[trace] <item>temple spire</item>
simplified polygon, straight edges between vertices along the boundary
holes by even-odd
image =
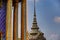
[[[35,0],[34,1],[34,14],[33,23],[37,23],[36,18],[36,10],[35,7],[36,9],[35,4]]]
[[[35,5],[35,0],[34,1],[34,16],[36,16],[36,12]]]
[[[43,35],[45,34],[43,33],[40,31],[39,32],[39,28],[37,24],[36,15],[35,3],[35,0],[34,1],[34,15],[33,22],[30,33],[29,38],[29,40],[46,40]]]
[[[36,9],[35,4],[35,0],[34,1],[34,14],[33,23],[32,27],[33,29],[34,25],[37,25],[35,28],[38,28],[37,22],[36,17],[36,11],[35,7]]]
[[[36,17],[36,13],[35,4],[35,0],[34,1],[34,16],[32,25],[31,29],[34,29],[32,30],[31,30],[30,34],[33,35],[37,34],[38,32],[39,26],[38,28]]]

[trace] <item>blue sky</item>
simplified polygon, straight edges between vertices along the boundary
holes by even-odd
[[[36,0],[36,12],[38,25],[40,29],[40,31],[42,31],[43,32],[45,37],[46,37],[47,40],[60,40],[60,0]],[[27,11],[28,15],[28,30],[30,33],[31,29],[33,20],[34,8],[34,1],[32,0],[27,0],[27,9],[28,13]]]

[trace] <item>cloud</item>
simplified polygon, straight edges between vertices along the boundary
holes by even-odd
[[[60,37],[59,39],[60,35],[58,34],[51,34],[50,36],[50,40],[60,40]]]
[[[51,34],[51,38],[57,38],[59,36],[56,34]]]
[[[54,21],[58,23],[60,23],[60,17],[56,16],[58,17],[54,17]]]
[[[33,2],[35,1],[33,0],[27,0]],[[35,0],[37,2],[40,0]]]

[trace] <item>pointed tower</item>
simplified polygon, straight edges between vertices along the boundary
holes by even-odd
[[[35,0],[34,2],[34,14],[33,23],[31,29],[31,33],[29,34],[34,35],[36,35],[38,31],[39,28],[37,24],[36,15],[35,4]]]
[[[32,25],[30,34],[29,35],[29,40],[46,40],[44,36],[43,35],[45,34],[43,33],[40,31],[39,32],[39,28],[37,24],[36,15],[35,3],[35,0],[34,1],[34,16]]]

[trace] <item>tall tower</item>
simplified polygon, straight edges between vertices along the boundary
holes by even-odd
[[[34,3],[34,15],[33,22],[31,30],[31,33],[29,34],[33,35],[37,34],[39,28],[37,24],[36,15],[35,4],[35,0]]]
[[[40,31],[39,32],[39,28],[37,24],[36,15],[35,4],[35,0],[34,1],[34,14],[33,23],[31,29],[30,35],[29,36],[29,40],[46,40],[43,35],[45,34]]]

